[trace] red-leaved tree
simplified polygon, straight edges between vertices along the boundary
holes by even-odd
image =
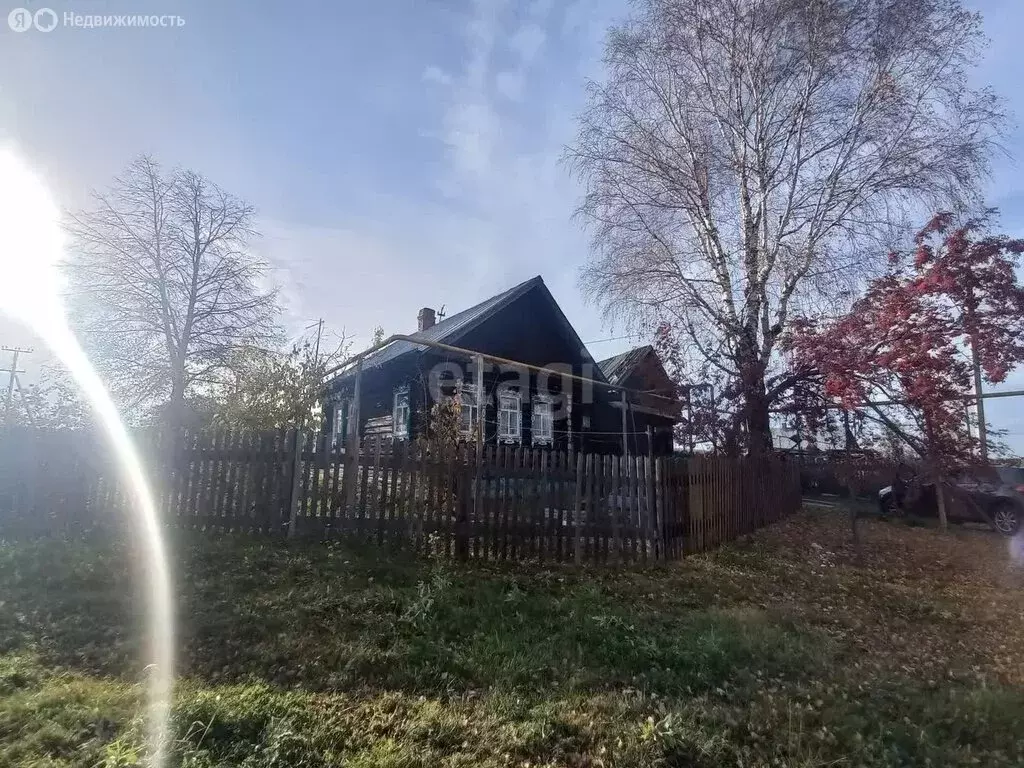
[[[813,373],[823,405],[837,402],[847,409],[865,412],[896,435],[938,473],[974,462],[977,446],[964,417],[964,404],[975,392],[975,374],[993,384],[1004,380],[1009,371],[1024,361],[1024,290],[1014,270],[1024,249],[1024,240],[983,234],[987,219],[977,219],[955,227],[953,214],[939,213],[917,234],[912,251],[891,253],[889,273],[872,282],[848,313],[836,319],[803,318],[795,323],[785,347],[794,368]]]
[[[1024,290],[1017,280],[1016,264],[1024,248],[1024,240],[983,234],[986,219],[973,220],[960,227],[953,226],[953,214],[938,213],[917,236],[910,279],[913,290],[942,304],[951,320],[953,332],[962,346],[969,350],[975,394],[980,394],[983,379],[991,383],[1002,382],[1012,368],[1024,361]],[[986,429],[983,400],[978,399],[977,408],[980,436]],[[986,459],[984,438],[982,440],[982,458]]]

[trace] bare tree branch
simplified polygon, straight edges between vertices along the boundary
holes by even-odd
[[[579,134],[565,157],[587,187],[578,212],[592,229],[594,257],[582,275],[583,288],[610,314],[642,326],[668,321],[716,371],[730,370],[743,397],[749,440],[764,442],[771,402],[764,378],[778,364],[777,345],[796,307],[814,303],[836,306],[859,278],[875,271],[908,211],[971,208],[1006,121],[1001,102],[990,91],[971,89],[967,77],[982,44],[980,17],[963,9],[959,0],[637,0],[634,18],[609,32],[606,49],[607,80],[588,85],[588,103],[579,120]]]
[[[70,316],[96,364],[135,418],[151,417],[156,409],[166,407],[169,418],[180,421],[186,399],[231,363],[233,351],[246,345],[267,345],[275,340],[276,292],[262,288],[266,267],[247,247],[253,236],[254,209],[192,171],[178,170],[167,173],[151,158],[143,156],[134,161],[107,191],[94,194],[91,209],[69,215],[68,229],[73,243],[68,263]]]

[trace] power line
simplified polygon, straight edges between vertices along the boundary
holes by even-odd
[[[983,393],[979,395],[971,394],[942,398],[941,402],[947,403],[952,402],[969,402],[978,399],[992,399],[1024,396],[1024,390],[1010,390],[1006,391]],[[859,408],[867,406],[902,406],[911,405],[905,400],[894,399],[890,400],[865,400],[852,407]],[[826,403],[819,406],[826,410],[846,410],[847,406],[841,403]],[[794,412],[790,407],[770,409],[773,414],[788,414]]]
[[[634,334],[612,337],[602,339],[598,339],[584,342],[585,345],[595,344],[627,339],[632,340],[638,340],[642,338],[642,336]]]

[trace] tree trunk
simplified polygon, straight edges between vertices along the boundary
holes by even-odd
[[[740,368],[741,391],[743,402],[744,425],[747,435],[747,452],[751,455],[760,455],[771,452],[772,447],[769,406],[764,374],[765,366],[759,355],[752,330],[748,330],[742,353]]]
[[[858,509],[852,492],[851,491],[848,506],[854,552],[855,564],[861,567],[864,563],[863,552],[863,547],[858,522],[859,518]]]
[[[935,482],[937,507],[940,527],[943,531],[947,529],[947,521],[945,499],[945,490],[941,479],[937,477]]]
[[[185,415],[185,389],[183,372],[173,371],[172,376],[172,385],[167,410],[166,419],[168,430],[174,434],[178,434],[184,425]]]
[[[745,397],[747,444],[748,453],[752,455],[759,455],[772,452],[772,444],[769,407],[763,374],[753,378],[745,388]]]

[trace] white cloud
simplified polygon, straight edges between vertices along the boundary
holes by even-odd
[[[475,196],[478,187],[491,173],[493,149],[501,130],[499,117],[490,99],[489,78],[495,44],[500,28],[501,13],[505,6],[505,1],[474,0],[472,7],[473,11],[460,32],[467,42],[466,64],[463,71],[454,78],[450,101],[444,114],[442,136],[447,152],[447,170],[437,182],[439,188],[447,197]]]
[[[520,27],[511,38],[509,42],[510,49],[517,54],[524,65],[528,66],[538,54],[546,39],[546,35],[543,29],[535,23],[527,23]]]
[[[507,4],[507,0],[475,0],[472,4],[473,12],[462,31],[468,42],[468,61],[465,73],[465,87],[476,92],[486,87],[486,77],[499,28],[501,15]]]
[[[537,0],[527,8],[526,23],[511,3],[476,0],[458,30],[465,47],[461,68],[426,66],[422,80],[446,86],[441,94],[443,111],[438,124],[421,126],[418,135],[436,138],[442,150],[442,162],[431,181],[443,196],[436,205],[397,193],[394,198],[373,203],[387,220],[335,221],[332,229],[310,230],[300,227],[276,242],[301,262],[304,254],[317,254],[307,267],[296,268],[294,277],[306,293],[305,314],[324,317],[365,338],[376,323],[393,332],[412,330],[418,307],[446,305],[454,313],[525,279],[540,273],[584,338],[604,336],[598,316],[585,308],[576,287],[576,272],[586,253],[586,238],[570,217],[579,191],[558,162],[562,145],[570,139],[578,88],[547,84],[543,93],[530,93],[528,73],[541,65],[563,73],[567,63],[540,56],[547,39],[540,22],[551,19],[551,0]],[[580,63],[569,58],[570,71]]]
[[[544,44],[546,36],[542,28],[533,22],[522,25],[511,37],[508,42],[508,47],[516,56],[517,64],[512,68],[498,73],[495,79],[495,86],[499,94],[511,101],[518,102],[523,100],[526,87],[526,74]]]
[[[446,87],[452,85],[453,79],[451,75],[434,65],[426,67],[422,75],[423,81],[440,85]]]
[[[473,264],[486,288],[475,296],[476,300],[540,272],[551,287],[558,286],[559,298],[578,308],[582,305],[574,288],[576,267],[585,253],[585,240],[570,217],[577,190],[557,163],[569,122],[566,101],[539,99],[530,104],[527,89],[527,71],[542,49],[547,35],[536,22],[550,14],[551,3],[539,0],[527,10],[532,19],[507,35],[514,19],[503,14],[506,3],[473,3],[473,12],[462,31],[467,47],[464,69],[454,75],[441,133],[446,149],[445,164],[437,184],[452,206],[451,230],[475,232]],[[512,66],[496,67],[498,56],[513,52]],[[518,139],[528,135],[528,145]]]
[[[450,150],[451,170],[465,184],[474,184],[488,175],[492,167],[492,157],[494,144],[500,131],[500,121],[495,111],[485,99],[458,101],[448,111],[445,118],[445,140]]]
[[[522,100],[525,88],[525,74],[520,70],[510,70],[499,72],[496,77],[495,84],[496,88],[501,95],[510,100],[518,102]]]

